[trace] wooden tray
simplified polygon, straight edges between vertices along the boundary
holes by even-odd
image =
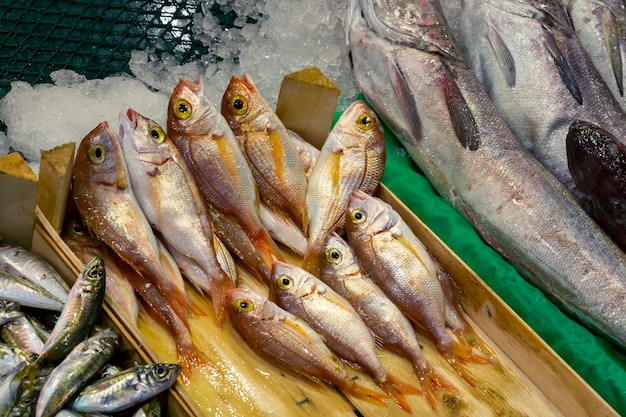
[[[477,383],[473,388],[465,383],[440,356],[431,342],[421,336],[426,358],[459,389],[461,402],[442,403],[433,411],[421,396],[406,396],[415,416],[435,416],[617,416],[616,412],[596,393],[445,245],[441,240],[383,185],[377,195],[394,207],[458,284],[461,292],[460,301],[472,325],[483,338],[498,354],[501,365],[474,365],[471,369]],[[327,416],[403,416],[408,414],[389,400],[383,408],[351,397],[327,385],[307,380],[272,364],[252,351],[229,322],[221,329],[216,326],[210,304],[189,285],[188,292],[208,315],[191,317],[193,341],[212,358],[221,370],[221,375],[207,375],[199,371],[194,372],[190,385],[185,386],[179,382],[170,390],[168,403],[169,415],[184,416],[299,416],[304,415]],[[71,152],[66,149],[56,149],[52,159],[44,152],[39,182],[56,191],[44,193],[48,196],[35,210],[32,250],[47,259],[71,283],[83,265],[58,236],[60,225],[50,221],[64,210],[73,158],[73,147]],[[124,337],[126,350],[142,362],[176,360],[173,340],[165,328],[144,311],[140,312],[139,329],[127,325],[106,305],[106,318]],[[380,349],[379,354],[384,367],[406,382],[417,386],[417,380],[408,361],[386,349]],[[241,267],[241,280],[258,291],[264,289]],[[364,383],[376,389],[370,378],[362,372],[355,370],[351,373]],[[55,160],[55,169],[46,168],[46,159]],[[284,255],[298,263],[298,258],[286,250]],[[319,96],[326,104],[331,90]],[[289,95],[300,94],[298,88],[291,87]],[[301,102],[316,101],[310,97]]]

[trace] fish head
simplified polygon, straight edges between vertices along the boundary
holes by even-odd
[[[275,261],[272,267],[272,276],[271,280],[273,293],[275,294],[279,305],[283,306],[295,302],[314,293],[318,287],[319,280],[313,275],[299,266],[279,261]]]
[[[347,230],[351,241],[355,239],[363,240],[367,240],[376,234],[387,231],[397,223],[399,219],[397,213],[385,202],[360,190],[356,190],[352,194],[348,202],[345,214],[345,221]]]
[[[344,111],[337,121],[333,129],[333,133],[340,137],[346,148],[359,147],[369,149],[375,148],[384,149],[385,144],[382,124],[374,111],[361,100],[356,100]]]
[[[323,249],[323,255],[321,259],[320,268],[321,277],[327,282],[330,280],[340,280],[360,274],[360,268],[355,255],[349,244],[340,236],[336,232],[332,232],[327,237]]]
[[[131,159],[141,161],[151,165],[160,165],[168,159],[171,153],[169,144],[169,140],[165,132],[159,124],[153,120],[140,114],[133,109],[129,108],[126,113],[120,113],[119,118],[120,123],[119,130],[119,139],[123,149],[126,160],[130,163]]]
[[[155,364],[146,365],[146,378],[151,386],[155,387],[161,387],[157,390],[161,392],[167,389],[173,385],[182,371],[182,366],[175,363],[153,363]]]
[[[81,283],[91,292],[96,292],[102,290],[105,284],[106,274],[104,262],[103,258],[99,256],[94,256],[83,268],[76,282]]]
[[[201,78],[199,78],[194,81],[190,81],[185,79],[181,79],[173,91],[169,101],[167,115],[167,133],[173,139],[209,134],[213,129],[216,122],[217,110],[206,95]]]
[[[62,231],[61,237],[75,254],[85,248],[100,248],[102,244],[99,240],[92,235],[82,221],[79,216],[77,216],[66,221]]]
[[[102,122],[84,137],[78,148],[73,173],[73,186],[74,194],[89,193],[88,189],[92,189],[97,184],[125,189],[128,187],[128,174],[120,145],[117,137],[106,122]]]
[[[260,321],[273,319],[276,314],[276,308],[274,304],[265,297],[255,292],[246,286],[242,285],[230,289],[225,292],[225,302],[231,318],[239,327],[252,324]]]
[[[272,111],[268,104],[258,92],[256,87],[248,74],[243,74],[243,77],[232,76],[228,86],[223,95],[221,105],[221,112],[224,117],[233,131],[237,136],[241,135],[246,129],[248,125],[259,119],[260,113]]]

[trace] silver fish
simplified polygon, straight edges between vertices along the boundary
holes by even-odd
[[[60,316],[43,348],[37,361],[54,361],[63,357],[75,347],[78,343],[84,339],[92,328],[97,319],[103,303],[105,288],[106,278],[103,260],[99,257],[95,257],[85,265],[72,287]]]
[[[347,27],[353,74],[371,105],[400,139],[411,156],[443,198],[469,221],[486,241],[507,258],[528,279],[558,301],[559,305],[622,346],[626,345],[626,256],[584,212],[569,192],[523,147],[503,121],[473,72],[460,61],[422,47],[427,38],[419,33],[416,23],[433,24],[430,34],[439,43],[453,43],[444,19],[433,2],[414,2],[387,3],[378,8],[388,15],[395,13],[409,20],[387,21],[397,31],[404,30],[416,40],[412,43],[397,43],[376,33],[361,13],[362,4],[366,16],[375,12],[372,1],[353,0]]]
[[[0,299],[18,302],[20,305],[55,311],[61,311],[63,307],[63,302],[46,290],[21,277],[10,274],[4,271],[0,270]]]
[[[509,0],[469,0],[463,2],[458,39],[463,46],[468,63],[475,71],[501,115],[516,136],[542,164],[573,192],[578,191],[568,170],[565,140],[570,124],[575,120],[583,120],[598,125],[626,142],[626,116],[578,41],[572,28],[565,8],[560,1],[552,0],[513,1]]]
[[[146,365],[139,365],[128,369],[116,375],[101,379],[92,383],[80,391],[80,393],[67,404],[70,409],[80,412],[95,412],[110,413],[128,409],[153,397],[170,388],[176,381],[181,371],[181,367],[176,364],[157,363]]]
[[[626,58],[626,6],[622,0],[562,0],[568,12],[568,16],[577,38],[604,81],[622,108],[626,110],[626,99],[624,95],[624,84],[626,73],[623,62]]]
[[[38,286],[42,287],[64,303],[66,301],[69,290],[69,286],[55,269],[45,260],[39,256],[24,248],[15,246],[2,244],[0,247],[0,270],[3,270],[11,274],[23,277]]]
[[[3,326],[0,335],[3,341],[23,347],[39,355],[42,351],[45,342],[41,337],[38,329],[33,324],[28,317],[23,316]]]
[[[52,416],[63,407],[70,397],[89,381],[111,358],[116,349],[119,342],[119,335],[111,329],[104,329],[93,336],[76,345],[60,364],[55,367],[47,378],[38,397],[36,409],[36,417]]]

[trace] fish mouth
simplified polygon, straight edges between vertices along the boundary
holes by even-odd
[[[121,143],[124,143],[125,135],[133,131],[137,128],[137,112],[131,108],[129,108],[126,113],[120,112],[119,117],[119,134],[118,136]]]
[[[202,78],[198,76],[195,81],[191,81],[187,79],[183,78],[180,79],[178,84],[177,89],[180,89],[187,88],[194,92],[199,92],[202,88]]]

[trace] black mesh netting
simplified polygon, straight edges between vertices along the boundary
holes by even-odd
[[[193,40],[193,15],[199,11],[201,0],[171,0],[149,1],[93,0],[60,1],[54,0],[0,0],[0,98],[8,92],[12,81],[26,81],[32,84],[40,82],[50,82],[49,73],[61,69],[70,69],[91,78],[101,78],[121,72],[128,72],[128,64],[132,51],[153,48],[155,52],[170,52],[182,63],[206,54],[206,48],[199,42]]]

